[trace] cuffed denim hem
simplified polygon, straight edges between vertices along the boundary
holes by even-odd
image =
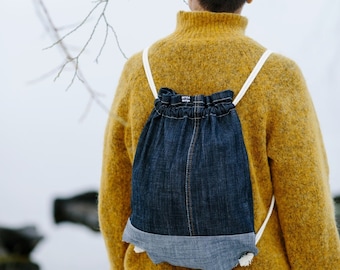
[[[161,235],[144,232],[134,227],[128,219],[128,221],[123,236],[123,241],[134,245],[146,251],[152,261],[156,264],[166,262],[172,265],[186,267],[195,269],[212,270],[229,270],[238,265],[240,257],[247,253],[252,253],[256,255],[258,251],[255,245],[255,236],[254,232],[245,234],[233,235],[203,236],[177,236]]]

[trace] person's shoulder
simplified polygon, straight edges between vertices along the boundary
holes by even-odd
[[[296,61],[286,56],[279,53],[273,52],[268,59],[263,70],[265,79],[269,86],[273,97],[282,96],[283,91],[286,96],[293,96],[296,98],[300,95],[305,97],[308,90],[306,82],[303,74],[299,66]]]
[[[162,52],[159,51],[159,44],[162,42],[160,41],[154,43],[147,47],[146,47],[139,51],[135,53],[130,57],[129,57],[124,65],[124,67],[123,71],[132,74],[141,73],[141,71],[144,75],[144,70],[143,55],[145,50],[146,52],[148,61],[152,61],[152,59],[160,60],[162,57]]]
[[[270,71],[271,72],[288,75],[288,74],[292,75],[299,76],[301,75],[301,71],[299,65],[292,59],[282,54],[278,53],[274,51],[272,53],[267,61],[267,67]]]
[[[135,53],[130,57],[128,58],[124,65],[124,69],[126,69],[130,72],[136,69],[140,69],[142,66],[142,51],[140,51]]]

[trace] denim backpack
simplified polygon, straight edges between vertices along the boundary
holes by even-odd
[[[238,266],[248,266],[258,251],[256,244],[259,240],[271,215],[275,201],[273,196],[266,219],[259,231],[255,235],[252,191],[247,154],[243,138],[241,126],[235,107],[241,99],[255,78],[271,52],[266,50],[235,99],[231,90],[220,91],[209,96],[200,95],[194,96],[181,95],[168,88],[161,88],[157,94],[148,60],[148,48],[143,51],[143,64],[150,87],[156,100],[154,108],[140,136],[134,160],[132,175],[131,215],[126,225],[123,235],[123,241],[133,244],[135,252],[146,252],[155,264],[166,262],[172,265],[196,269],[217,270],[227,270]]]

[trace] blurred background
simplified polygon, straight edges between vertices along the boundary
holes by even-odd
[[[108,269],[106,253],[101,235],[85,227],[70,223],[55,225],[53,215],[54,199],[60,197],[69,197],[92,190],[98,190],[100,178],[103,135],[108,115],[105,108],[110,107],[119,76],[126,59],[146,46],[174,30],[177,10],[189,10],[182,0],[110,1],[105,11],[106,16],[99,21],[95,33],[91,34],[103,9],[105,3],[100,4],[81,28],[62,40],[72,55],[76,55],[90,42],[79,58],[79,68],[91,91],[76,79],[70,87],[74,74],[72,64],[66,65],[59,77],[58,72],[65,61],[65,55],[58,45],[46,49],[57,40],[49,27],[41,3],[47,8],[50,17],[62,36],[68,33],[83,21],[98,2],[87,0],[43,0],[13,0],[2,2],[0,12],[0,221],[0,227],[17,228],[33,224],[44,237],[31,254],[32,260],[45,270],[98,269]],[[340,2],[336,0],[323,1],[319,0],[312,1],[302,0],[268,1],[260,0],[245,6],[243,14],[249,19],[247,34],[274,51],[281,53],[296,61],[303,71],[317,110],[328,154],[331,173],[331,186],[333,195],[340,194],[340,142],[340,124],[337,110],[340,103],[340,37]],[[106,24],[104,18],[112,26],[119,41],[119,47],[112,31],[108,36],[105,47],[101,50],[105,38]]]

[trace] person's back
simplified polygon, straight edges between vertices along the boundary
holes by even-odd
[[[258,245],[259,252],[249,269],[340,269],[340,247],[328,181],[328,166],[317,118],[302,75],[294,62],[277,54],[272,54],[236,109],[241,123],[249,161],[254,203],[255,231],[258,230],[266,216],[273,193],[278,201],[261,240]],[[149,60],[154,80],[157,88],[166,87],[184,95],[209,95],[229,88],[237,95],[242,85],[261,56],[266,49],[245,35],[247,20],[240,15],[223,12],[179,12],[176,32],[153,44],[149,50]],[[175,269],[165,264],[154,265],[145,253],[136,254],[133,250],[133,245],[129,246],[121,241],[124,228],[130,213],[131,170],[139,136],[153,107],[154,99],[148,85],[143,66],[141,52],[129,59],[124,69],[112,108],[112,114],[118,116],[109,118],[104,152],[102,184],[99,194],[99,208],[101,229],[108,248],[112,269]],[[204,3],[213,1],[194,0],[190,2],[192,9],[210,9]]]

